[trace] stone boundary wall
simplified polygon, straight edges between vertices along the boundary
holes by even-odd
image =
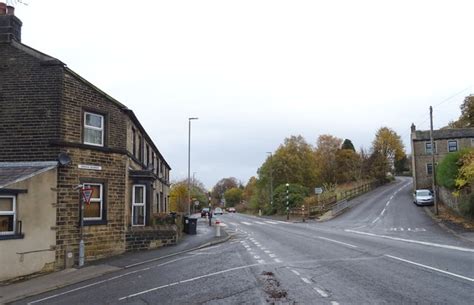
[[[178,229],[176,225],[172,225],[168,226],[164,226],[159,228],[153,227],[134,228],[126,232],[126,251],[135,251],[148,250],[158,248],[164,246],[168,246],[177,244],[178,238]]]

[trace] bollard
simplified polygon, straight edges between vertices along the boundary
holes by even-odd
[[[260,208],[259,211],[259,216],[262,216],[262,212]]]
[[[220,222],[218,221],[216,221],[216,237],[220,237],[221,236],[220,227]]]

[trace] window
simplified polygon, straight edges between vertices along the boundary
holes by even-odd
[[[154,172],[155,166],[155,154],[156,153],[152,152],[152,160],[151,158],[152,162],[152,166]]]
[[[449,140],[448,143],[448,152],[456,152],[458,149],[457,144],[457,140]]]
[[[145,185],[134,185],[133,187],[132,198],[132,226],[144,226],[145,224],[146,210],[145,211],[146,204],[146,200],[145,196],[146,192],[145,193],[146,189]]]
[[[161,213],[165,213],[166,211],[165,203],[164,201],[163,192],[161,192],[160,191],[158,200],[159,204],[159,209],[157,210]]]
[[[426,165],[427,173],[428,175],[432,175],[433,173],[433,167],[431,163],[427,163]]]
[[[11,235],[15,234],[16,226],[16,196],[0,196],[0,235]]]
[[[97,146],[104,146],[104,116],[88,112],[84,112],[84,143]]]
[[[431,142],[426,142],[425,145],[425,152],[426,154],[430,154],[432,153],[431,150]],[[436,153],[436,142],[434,142],[434,153]]]
[[[132,152],[134,157],[136,157],[136,131],[133,127],[132,129]]]
[[[150,150],[148,144],[146,144],[145,156],[145,160],[144,162],[147,167],[150,162]]]
[[[103,213],[104,208],[103,191],[103,184],[97,183],[84,183],[84,188],[92,188],[92,194],[90,204],[85,204],[84,209],[84,221],[95,220],[103,220],[104,212]]]
[[[142,138],[139,134],[138,139],[138,159],[141,163],[143,161],[142,146],[143,145],[142,140]]]

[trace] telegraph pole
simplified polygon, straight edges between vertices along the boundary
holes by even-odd
[[[272,161],[273,163],[272,156],[272,152],[268,152],[266,153],[270,155],[270,203],[272,207],[273,205],[273,166]]]
[[[287,220],[289,220],[289,183],[286,183],[286,204],[287,216]]]
[[[435,149],[435,145],[433,137],[433,113],[432,106],[430,106],[430,138],[431,146],[432,166],[432,174],[433,180],[432,178],[433,197],[435,212],[436,215],[438,215],[438,204],[436,186],[436,181],[435,158],[434,153]]]

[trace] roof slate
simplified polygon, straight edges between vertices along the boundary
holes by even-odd
[[[57,162],[55,161],[53,162],[0,162],[0,188],[3,188],[14,183],[25,180],[56,167],[57,167]]]
[[[452,129],[445,129],[433,130],[433,139],[443,139],[466,138],[474,138],[474,128],[454,128]],[[413,137],[413,140],[430,140],[430,130],[425,131],[417,130],[415,132],[415,137]]]

